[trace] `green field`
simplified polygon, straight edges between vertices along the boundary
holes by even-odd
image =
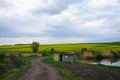
[[[51,53],[51,49],[54,48],[54,52],[75,52],[78,53],[79,52],[79,54],[81,54],[81,52],[80,52],[82,48],[87,48],[88,52],[89,50],[96,51],[96,52],[100,52],[100,54],[99,53],[95,53],[95,55],[92,56],[92,58],[98,58],[98,59],[101,58],[101,55],[102,55],[102,57],[106,57],[106,55],[111,57],[112,56],[112,57],[116,57],[117,56],[117,57],[120,57],[120,42],[114,42],[114,43],[76,43],[76,44],[40,44],[40,46],[38,51],[39,53],[42,53],[43,51],[46,50],[47,55],[46,56],[51,56],[50,52]],[[2,45],[0,46],[0,54],[4,54],[4,53],[15,53],[16,54],[16,53],[32,53],[31,44]],[[21,73],[22,70],[25,71],[26,68],[28,68],[30,64],[29,64],[29,61],[30,61],[29,56],[28,59],[26,60],[26,58],[21,58],[21,59],[19,59],[20,54],[18,54],[18,56],[15,56],[18,57],[18,58],[15,59],[19,59],[18,62],[19,62],[19,60],[26,60],[25,62],[27,63],[25,63],[25,68],[23,68],[21,69],[21,67],[20,68],[19,67],[17,68],[15,67],[16,68],[12,67],[8,72],[6,72],[7,74],[3,74],[0,76],[1,80],[10,80],[16,76],[18,76]],[[64,77],[65,79],[64,80],[81,80],[81,79],[76,79],[76,77],[71,73],[70,72],[66,71],[66,69],[62,69],[60,68],[60,70],[59,70],[61,74],[65,75]],[[0,58],[1,62],[0,62],[0,67],[1,67],[1,69],[4,68],[5,65],[7,69],[9,66],[6,65],[6,62],[3,61],[3,64],[1,63],[2,62],[2,59],[6,61],[7,59],[6,60],[2,58],[2,55],[1,58]],[[109,52],[111,49],[113,51],[118,52],[111,55],[111,53],[108,54],[107,52]],[[79,56],[80,58],[82,57],[82,58],[84,57],[85,58],[85,56],[84,55],[79,55],[77,54],[79,60]],[[4,55],[7,56],[6,58],[9,58],[10,56]],[[13,62],[18,60],[13,60]],[[70,74],[70,75],[65,75],[65,74]],[[10,59],[14,59],[14,58],[10,58]],[[44,57],[45,55],[42,54]],[[70,77],[70,79],[67,78]],[[105,54],[104,52],[106,52]],[[25,54],[23,54],[24,56]],[[12,54],[9,54],[12,55]],[[11,62],[10,60],[9,60]],[[11,72],[11,71],[13,71]],[[12,74],[10,75],[10,74]],[[30,55],[30,54],[29,55]],[[89,55],[89,54],[88,54]],[[98,55],[99,54],[99,55]],[[21,56],[22,57],[22,56]],[[9,62],[8,63],[9,63]],[[13,65],[14,66],[14,65]],[[4,71],[3,71],[4,72]],[[70,76],[71,76],[71,77]],[[6,78],[6,79],[5,79]]]
[[[120,51],[120,42],[116,42],[114,43],[87,43],[81,44],[83,43],[79,44],[81,43],[73,44],[41,44],[39,48],[39,51],[37,52],[43,52],[45,49],[48,53],[51,49],[52,48],[54,48],[55,52],[77,52],[81,50],[83,48],[87,48],[88,50],[92,50],[102,52],[104,52],[112,49],[112,50],[116,51]],[[24,44],[20,45],[8,45],[0,46],[0,52],[22,52],[29,53],[30,52],[31,54],[32,50],[31,49],[31,45],[29,44]]]

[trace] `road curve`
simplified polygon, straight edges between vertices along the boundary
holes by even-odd
[[[63,80],[61,76],[57,70],[53,67],[48,64],[43,63],[41,60],[41,58],[36,58],[38,59],[33,59],[31,62],[31,68],[27,71],[28,72],[24,74],[17,79],[15,80]]]

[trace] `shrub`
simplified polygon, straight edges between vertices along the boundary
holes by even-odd
[[[50,52],[52,53],[50,54],[54,54],[55,51],[54,48],[51,48]]]
[[[87,48],[82,48],[81,51],[82,55],[86,50],[87,52]]]
[[[83,55],[82,56],[80,52],[75,52],[76,56],[77,56],[78,60],[82,59]]]
[[[21,67],[24,63],[24,62],[21,58],[21,57],[16,56],[12,54],[9,56],[9,60],[11,64],[11,68],[12,66],[13,68],[16,67]]]
[[[7,66],[6,65],[2,63],[2,65],[0,62],[0,75],[6,72],[7,72]]]
[[[98,61],[103,59],[104,57],[101,53],[97,53],[96,56],[96,58]]]
[[[3,53],[1,53],[0,56],[0,63],[2,63],[5,59],[6,55]]]
[[[42,54],[42,56],[47,56],[47,51],[45,49]]]
[[[111,50],[112,57],[115,58],[119,58],[120,56],[118,52],[116,51]]]

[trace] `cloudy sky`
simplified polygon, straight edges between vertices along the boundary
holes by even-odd
[[[6,44],[27,43],[31,43],[33,41],[37,41],[44,44],[45,43],[78,43],[95,42],[120,41],[120,0],[0,0],[0,43],[1,45]]]

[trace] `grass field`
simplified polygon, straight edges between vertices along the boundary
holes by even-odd
[[[41,44],[39,48],[39,51],[37,52],[43,52],[45,49],[48,53],[51,49],[51,48],[55,48],[53,49],[57,52],[73,52],[71,51],[75,52],[79,51],[83,48],[87,48],[88,50],[92,50],[96,51],[103,52],[107,51],[111,49],[116,51],[120,51],[120,42],[117,42],[113,43],[93,43],[79,44],[81,43],[75,44]],[[29,44],[23,44],[21,45],[8,45],[0,46],[0,52],[24,52],[29,53],[27,52],[32,52],[31,47],[31,45]]]

